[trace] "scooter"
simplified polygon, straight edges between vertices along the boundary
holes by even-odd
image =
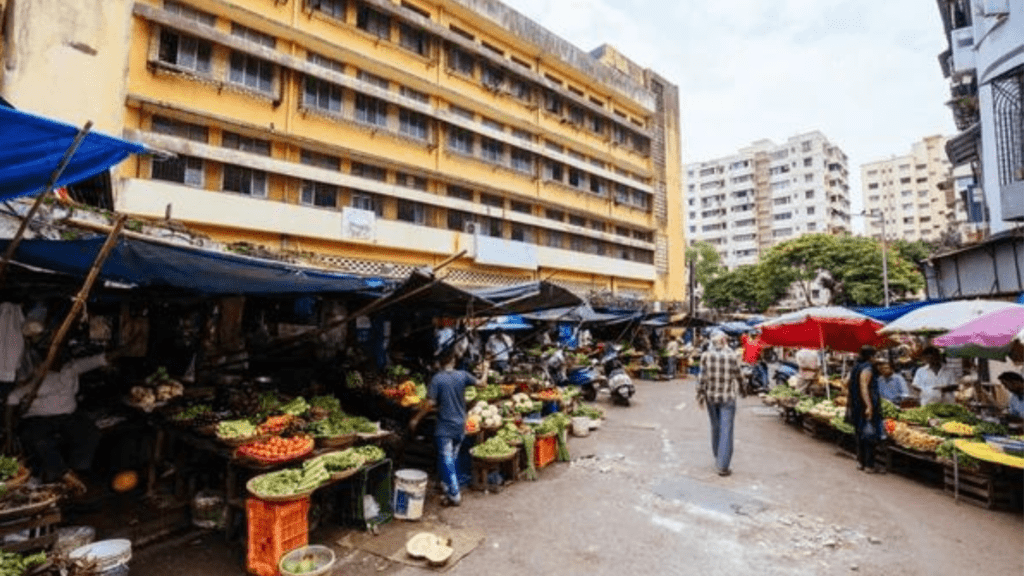
[[[743,366],[745,391],[747,395],[754,395],[765,392],[779,385],[787,385],[790,377],[796,374],[799,370],[796,364],[786,361],[779,362],[775,369],[773,378],[769,378],[770,371],[767,361],[759,360],[756,364]]]
[[[592,360],[590,367],[582,369],[576,378],[581,389],[583,398],[588,401],[592,401],[596,399],[599,392],[609,394],[613,403],[629,407],[632,397],[635,393],[635,387],[619,358],[619,350],[615,347],[608,347],[599,359]],[[574,380],[571,375],[569,381]]]

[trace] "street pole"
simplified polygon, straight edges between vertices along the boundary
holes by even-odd
[[[885,226],[885,218],[884,214],[880,214],[881,218],[882,246],[883,285],[884,297],[884,305],[887,309],[890,305],[888,276],[887,253],[887,242]]]

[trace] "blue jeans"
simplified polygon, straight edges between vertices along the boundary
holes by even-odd
[[[707,403],[707,409],[711,426],[711,441],[713,453],[716,459],[716,465],[719,471],[728,471],[733,451],[733,428],[736,409],[735,401],[721,403]]]
[[[464,439],[464,434],[457,437],[443,436],[435,436],[437,451],[437,471],[444,493],[451,497],[459,497],[459,482],[456,464],[462,443]]]

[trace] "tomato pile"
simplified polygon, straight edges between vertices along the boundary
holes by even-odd
[[[302,456],[310,452],[314,446],[314,440],[308,436],[297,436],[289,438],[284,438],[275,436],[268,439],[243,445],[238,450],[238,454],[263,461],[285,461]]]
[[[561,394],[559,391],[552,389],[546,389],[548,390],[543,390],[537,393],[535,396],[537,398],[544,401],[552,401],[561,399]]]
[[[269,416],[259,427],[259,432],[262,434],[274,434],[279,433],[285,429],[292,421],[293,417],[289,415],[282,415],[280,416]]]

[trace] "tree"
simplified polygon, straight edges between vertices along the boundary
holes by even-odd
[[[931,255],[932,251],[931,247],[922,240],[910,241],[899,239],[889,243],[889,248],[906,261],[917,264],[925,260]]]
[[[851,305],[880,305],[885,303],[881,244],[873,239],[848,237],[841,244],[842,250],[832,274],[836,287],[831,287],[833,303]],[[899,298],[918,292],[924,285],[924,279],[917,267],[906,258],[902,250],[889,250],[888,255],[888,280],[890,295]],[[910,246],[906,254],[915,255],[921,253],[918,246]]]
[[[693,263],[695,277],[697,281],[701,286],[705,286],[716,276],[721,273],[723,269],[721,261],[721,257],[713,245],[702,241],[693,242],[690,247],[686,249],[685,256],[687,263]]]
[[[762,288],[758,265],[742,265],[733,270],[722,272],[710,281],[705,287],[703,299],[709,307],[731,311],[742,312],[763,312],[771,302],[765,297],[766,292]]]
[[[807,305],[811,305],[812,285],[825,273],[829,273],[834,267],[838,252],[837,237],[829,234],[808,234],[772,247],[760,262],[760,277],[769,284],[763,287],[766,292],[765,296],[775,303],[783,297],[791,286],[795,284],[800,287]]]

